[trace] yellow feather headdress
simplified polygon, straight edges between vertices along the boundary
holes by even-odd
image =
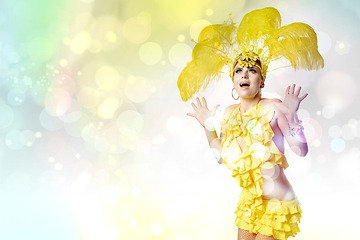
[[[261,73],[265,81],[266,74],[270,62],[283,58],[287,59],[295,70],[303,69],[308,70],[314,70],[324,67],[324,61],[318,50],[316,33],[309,25],[302,23],[294,23],[281,27],[281,17],[279,12],[273,7],[262,8],[250,12],[245,15],[238,27],[231,19],[221,24],[216,24],[207,26],[200,32],[197,43],[192,52],[192,59],[182,71],[177,82],[180,92],[182,100],[185,101],[193,97],[194,94],[206,88],[211,81],[218,81],[222,72],[223,66],[228,65],[231,79],[236,61],[243,66],[253,66],[256,60],[260,60],[261,66]]]

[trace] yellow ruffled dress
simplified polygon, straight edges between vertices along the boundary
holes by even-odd
[[[275,201],[263,199],[264,192],[262,188],[263,178],[261,170],[270,168],[277,164],[281,166],[285,169],[288,165],[286,158],[278,149],[272,140],[274,134],[269,123],[274,115],[274,111],[265,107],[260,106],[260,100],[257,105],[247,111],[245,114],[241,115],[240,111],[240,107],[227,112],[220,124],[222,128],[223,139],[221,144],[223,149],[222,158],[228,169],[232,170],[232,175],[243,190],[242,189],[236,212],[235,225],[240,228],[256,234],[259,233],[279,239],[286,239],[290,236],[294,236],[299,232],[298,223],[301,217],[301,211],[300,204],[296,197],[293,201]],[[240,148],[236,138],[240,136],[246,143],[244,149]]]

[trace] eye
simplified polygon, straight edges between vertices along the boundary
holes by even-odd
[[[243,69],[237,68],[235,71],[235,73],[240,73],[242,70]]]
[[[251,70],[250,68],[250,72],[253,73],[257,73],[257,70],[252,68]]]

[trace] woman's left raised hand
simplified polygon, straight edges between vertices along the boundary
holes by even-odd
[[[289,117],[294,116],[299,108],[299,106],[302,100],[304,100],[307,96],[308,95],[307,93],[300,97],[299,96],[301,89],[300,85],[296,90],[296,86],[294,83],[292,86],[288,86],[285,91],[285,97],[283,102],[279,104],[277,104],[279,108],[285,115]]]

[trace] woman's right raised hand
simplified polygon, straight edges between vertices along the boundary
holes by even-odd
[[[192,103],[191,104],[193,108],[195,111],[195,113],[187,113],[188,116],[195,117],[201,125],[205,128],[205,123],[207,119],[212,118],[214,117],[217,109],[220,105],[218,105],[214,106],[213,110],[210,111],[207,105],[206,101],[204,97],[202,97],[202,103],[198,97],[196,99],[198,107],[196,104]]]

